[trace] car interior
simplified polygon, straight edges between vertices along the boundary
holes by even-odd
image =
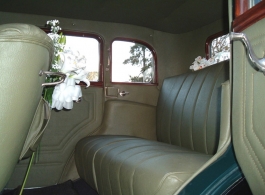
[[[259,0],[154,0],[93,0],[65,1],[0,0],[0,66],[1,70],[0,123],[0,195],[176,195],[196,194],[233,195],[263,195],[265,190],[264,128],[265,124],[263,107],[265,74],[265,62],[264,58],[265,46],[265,1]]]

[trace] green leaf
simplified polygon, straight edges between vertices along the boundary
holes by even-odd
[[[54,89],[54,87],[45,87],[44,90],[44,98],[51,106],[52,102],[52,96]]]

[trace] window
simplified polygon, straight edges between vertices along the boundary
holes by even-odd
[[[66,43],[64,51],[71,53],[71,52],[75,55],[71,55],[77,57],[76,60],[84,60],[81,62],[84,62],[89,73],[87,78],[90,82],[91,87],[92,86],[103,86],[103,77],[102,79],[103,71],[103,66],[102,68],[103,60],[103,41],[101,37],[97,35],[88,33],[65,30],[61,30],[66,37]],[[50,33],[50,30],[46,28],[42,28],[46,33]],[[83,85],[82,82],[79,84]]]
[[[112,78],[112,82],[139,83],[147,83],[152,84],[156,83],[156,59],[154,51],[150,46],[146,44],[139,41],[118,40],[114,40],[112,44],[112,69],[111,74]]]
[[[230,43],[229,34],[224,34],[223,32],[219,32],[207,38],[206,43],[206,53],[207,59],[212,58],[214,58],[217,63],[222,61],[230,59]]]
[[[93,81],[99,81],[99,67],[100,62],[99,47],[99,43],[95,38],[83,37],[76,36],[66,35],[66,43],[65,48],[64,50],[66,54],[75,54],[70,56],[70,57],[75,56],[76,60],[78,61],[83,60],[83,61],[86,65],[86,69],[89,73],[88,76],[88,80]]]

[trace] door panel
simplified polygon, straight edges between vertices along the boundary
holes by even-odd
[[[40,147],[34,164],[31,169],[27,183],[27,187],[52,185],[70,179],[79,178],[75,170],[75,165],[72,157],[76,143],[82,138],[93,133],[100,124],[102,120],[103,106],[103,88],[91,87],[86,89],[82,87],[82,93],[83,95],[81,103],[75,103],[73,109],[70,111],[63,110],[58,112],[53,110],[49,125],[46,129],[40,144]],[[7,187],[12,188],[22,184],[23,177],[24,177],[26,168],[28,164],[28,160],[24,160],[19,162]]]
[[[120,135],[127,135],[132,136],[139,137],[152,140],[156,140],[156,107],[144,104],[137,103],[129,101],[117,101],[107,101],[105,104],[104,113],[104,117],[103,122],[97,133],[97,134]]]
[[[265,78],[264,74],[255,70],[247,55],[246,50],[241,41],[233,42],[233,96],[232,119],[232,123],[233,141],[237,158],[240,165],[254,195],[255,194],[264,194],[265,188],[265,119],[264,110],[265,88]],[[265,47],[265,32],[264,28],[265,24],[265,18],[251,25],[243,31],[248,38],[256,55],[260,58],[264,57]]]

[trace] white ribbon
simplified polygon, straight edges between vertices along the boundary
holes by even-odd
[[[74,78],[67,77],[65,80],[65,82],[55,86],[55,88],[52,97],[52,108],[56,108],[57,110],[61,110],[64,108],[68,109],[72,109],[73,107],[73,101],[78,101],[82,96],[81,86],[75,84],[75,82]]]
[[[64,82],[58,85],[56,85],[52,96],[52,108],[56,108],[57,110],[61,110],[64,108],[68,109],[72,109],[73,107],[73,101],[78,101],[78,99],[82,97],[81,87],[78,85],[80,82],[81,81],[85,82],[87,86],[85,87],[90,87],[90,83],[87,78],[88,72],[86,69],[87,66],[85,57],[80,55],[80,53],[69,49],[64,51],[65,52],[59,55],[61,55],[61,59],[62,67],[60,71],[66,74],[68,76],[67,77]]]

